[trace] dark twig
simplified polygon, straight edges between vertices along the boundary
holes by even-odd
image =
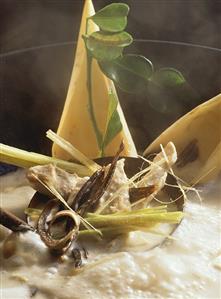
[[[10,212],[2,208],[0,208],[0,224],[4,226],[12,231],[17,232],[21,231],[33,230],[33,228],[27,224],[27,223]]]

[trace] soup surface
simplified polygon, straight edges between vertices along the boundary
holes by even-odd
[[[38,235],[32,232],[14,234],[10,237],[16,244],[16,253],[7,259],[3,257],[3,240],[9,235],[9,231],[1,229],[1,243],[0,247],[1,263],[1,271],[2,299],[37,298],[71,299],[78,298],[129,298],[133,299],[150,298],[191,298],[198,299],[207,298],[218,299],[221,295],[220,283],[221,279],[221,241],[220,237],[221,211],[220,207],[221,181],[217,181],[201,187],[202,202],[193,194],[189,195],[190,200],[186,203],[185,212],[185,217],[171,238],[166,241],[162,246],[148,250],[156,241],[157,236],[147,233],[136,232],[130,233],[128,237],[115,239],[111,242],[104,242],[100,241],[86,242],[89,253],[88,259],[80,270],[74,270],[73,260],[65,257],[61,260],[52,259],[47,248]],[[22,215],[24,209],[27,205],[35,191],[28,186],[23,171],[17,171],[16,173],[4,176],[0,179],[1,185],[1,205],[9,209],[18,215]]]

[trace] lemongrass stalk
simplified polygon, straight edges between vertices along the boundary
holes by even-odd
[[[105,216],[110,216],[110,217],[114,216],[125,215],[139,214],[152,213],[158,213],[167,212],[167,205],[163,205],[159,206],[150,208],[146,208],[135,210],[130,211],[118,212],[111,214],[105,214]],[[86,216],[87,218],[92,217],[98,217],[98,214],[94,213],[87,213]]]
[[[143,227],[131,226],[125,226],[109,227],[105,227],[99,228],[99,230],[102,234],[102,236],[107,237],[111,237],[109,236],[124,234],[134,231],[146,231],[156,225],[154,224],[147,224],[149,225],[144,228]],[[79,236],[82,237],[86,237],[93,236],[98,237],[98,236],[94,230],[80,230],[79,232]]]
[[[89,176],[94,172],[85,166],[70,162],[54,158],[44,155],[32,152],[30,152],[23,150],[10,146],[0,143],[0,162],[2,162],[18,166],[18,167],[27,168],[38,165],[53,164],[69,172],[78,174],[80,176]]]
[[[93,217],[87,218],[86,219],[90,224],[97,228],[106,227],[127,226],[145,226],[149,224],[149,223],[153,224],[154,223],[171,223],[171,224],[180,222],[183,216],[183,212],[165,212],[161,213],[154,213],[150,214],[146,213],[142,214],[122,215],[115,216],[97,215],[97,217]]]
[[[135,210],[120,212],[119,212],[112,214],[105,214],[105,216],[113,216],[111,215],[116,216],[126,215],[130,216],[128,215],[141,214],[139,215],[144,214],[145,214],[149,213],[147,214],[158,213],[167,213],[167,209],[166,207],[168,206],[160,206],[162,207],[152,208],[146,208]]]
[[[84,165],[94,172],[101,168],[100,167],[100,166],[92,160],[87,157],[70,143],[60,136],[55,133],[51,130],[49,130],[46,132],[46,136],[53,142],[60,147],[65,151],[71,155],[71,157],[78,161],[82,164]]]

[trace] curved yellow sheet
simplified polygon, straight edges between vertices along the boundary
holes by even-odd
[[[96,158],[99,154],[96,138],[92,125],[88,111],[88,94],[86,85],[87,77],[87,63],[85,46],[82,38],[82,34],[85,34],[86,24],[86,19],[95,13],[91,0],[86,0],[83,12],[78,40],[74,64],[68,92],[58,130],[58,134],[71,143],[89,158]],[[96,61],[94,59],[92,69],[92,81],[93,98],[95,113],[99,128],[103,134],[104,130],[105,132],[108,103],[108,94],[110,90],[114,90],[116,92],[112,81],[105,77],[99,68]],[[137,153],[120,105],[118,103],[118,112],[120,116],[123,127],[123,129],[113,140],[107,147],[105,151],[105,156],[110,156],[115,154],[120,143],[123,139],[125,145],[125,149],[122,155],[131,156],[136,156]],[[68,159],[71,157],[57,146],[54,143],[52,150],[53,156],[64,159]],[[99,30],[98,28],[91,20],[89,23],[89,33]]]

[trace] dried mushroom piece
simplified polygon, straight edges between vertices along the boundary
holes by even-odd
[[[121,152],[123,151],[124,147],[123,143],[122,142],[118,150],[111,163],[108,167],[104,167],[100,170],[96,171],[82,187],[75,197],[73,201],[72,208],[76,211],[81,215],[83,215],[87,212],[96,209],[97,204],[98,206],[99,201],[104,194],[110,184],[116,169],[117,162],[119,158]]]
[[[93,199],[93,191],[98,189],[101,185],[102,182],[104,178],[105,173],[104,169],[102,169],[97,171],[85,182],[85,183],[79,191],[74,198],[72,203],[71,206],[75,211],[79,211],[79,210],[82,206],[83,205],[89,205],[90,203],[90,199]]]
[[[63,210],[59,211],[60,202],[54,200],[50,200],[47,204],[41,214],[38,221],[38,232],[43,242],[52,250],[56,252],[63,252],[67,250],[71,244],[72,241],[77,238],[78,232],[79,232],[80,220],[76,213],[73,213],[69,210]],[[67,219],[71,219],[72,225],[69,226],[69,231],[63,230],[64,235],[60,234],[53,233],[52,230],[53,226],[57,221],[62,220],[67,221]]]

